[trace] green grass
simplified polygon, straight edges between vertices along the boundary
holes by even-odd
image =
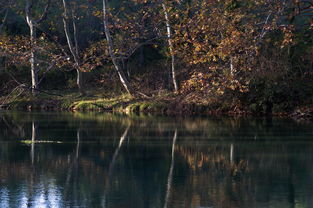
[[[49,92],[55,94],[61,94],[61,96],[53,95],[49,95],[42,93],[36,97],[31,96],[31,95],[20,97],[13,102],[9,103],[10,109],[25,109],[38,110],[36,109],[44,110],[49,109],[62,110],[85,111],[104,111],[121,112],[130,114],[135,113],[135,114],[143,112],[144,113],[149,113],[162,114],[168,109],[175,97],[173,94],[168,93],[165,95],[161,95],[159,94],[151,98],[136,98],[131,96],[127,94],[122,94],[114,96],[106,94],[99,90],[91,90],[86,92],[86,95],[82,96],[76,91],[55,91]]]
[[[161,115],[168,114],[208,114],[216,109],[226,111],[231,111],[231,107],[229,102],[209,103],[194,102],[194,99],[186,99],[186,95],[179,95],[167,92],[161,94],[159,93],[150,98],[139,98],[133,97],[127,94],[119,94],[115,95],[107,94],[98,89],[96,90],[88,90],[85,95],[81,95],[76,91],[69,90],[67,91],[51,91],[50,93],[61,95],[62,96],[52,95],[42,93],[35,97],[29,94],[18,97],[8,104],[10,109],[37,110],[52,110],[75,111],[101,111],[120,112],[130,114],[136,114],[140,113]]]

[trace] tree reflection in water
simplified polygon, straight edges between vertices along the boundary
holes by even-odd
[[[102,207],[107,207],[106,204],[106,196],[110,186],[112,174],[113,174],[114,165],[115,165],[117,157],[122,146],[124,142],[130,128],[130,123],[125,130],[123,134],[120,138],[120,140],[118,146],[115,151],[113,155],[112,161],[110,163],[109,167],[108,176],[106,182],[105,190],[104,192],[104,196],[102,200]]]
[[[175,151],[175,147],[177,136],[177,129],[175,129],[175,133],[174,133],[172,146],[171,157],[171,163],[170,170],[168,175],[167,184],[166,196],[165,199],[164,208],[167,208],[168,206],[168,202],[170,194],[172,184],[173,176],[173,172],[175,160],[174,161]]]
[[[270,121],[259,119],[177,119],[154,117],[145,117],[104,114],[36,113],[21,113],[1,112],[0,117],[0,207],[135,207],[227,207],[231,208],[248,207],[313,207],[313,182],[311,161],[313,161],[312,124],[302,124],[284,120],[274,120]],[[29,140],[31,143],[22,143],[21,140]]]
[[[32,165],[34,164],[35,150],[35,142],[37,134],[37,126],[35,122],[36,121],[32,121],[32,129],[31,144],[31,153],[30,153]]]

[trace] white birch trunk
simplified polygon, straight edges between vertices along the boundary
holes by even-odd
[[[36,96],[37,95],[39,91],[38,72],[36,58],[36,27],[39,23],[45,19],[49,9],[50,3],[51,0],[48,0],[48,1],[44,10],[44,11],[38,20],[34,20],[31,16],[31,8],[32,6],[30,1],[26,0],[26,5],[25,10],[26,16],[26,20],[30,30],[31,53],[30,61],[31,69],[32,91],[32,94]]]
[[[69,18],[68,14],[69,14],[67,6],[66,0],[63,0],[64,13],[63,18],[64,31],[65,33],[69,49],[73,57],[75,62],[75,66],[77,74],[77,78],[76,81],[78,89],[81,94],[86,94],[84,93],[83,84],[83,75],[82,70],[81,72],[79,68],[80,64],[79,52],[77,36],[77,31],[76,24],[74,18],[72,21],[74,33],[74,36],[73,34],[75,46],[73,45],[68,24],[68,18]]]
[[[171,72],[172,80],[175,92],[179,91],[178,90],[178,87],[176,79],[175,61],[174,46],[173,47],[172,36],[171,26],[170,24],[169,17],[165,3],[162,3],[162,5],[164,13],[166,25],[167,31],[167,36],[169,48],[170,53],[171,57]]]
[[[108,20],[108,13],[107,15],[108,5],[107,0],[103,0],[103,14],[104,30],[106,38],[108,45],[109,53],[112,60],[114,66],[119,76],[121,82],[126,91],[131,95],[134,95],[134,93],[125,75],[120,66],[116,57],[114,53],[114,48],[113,41],[111,37]]]
[[[37,96],[39,87],[38,84],[38,75],[36,59],[36,43],[35,45],[36,37],[36,31],[33,20],[30,19],[29,15],[27,15],[27,22],[30,30],[30,34],[31,50],[30,63],[31,67],[31,71],[32,89],[32,94]]]
[[[77,36],[77,30],[76,23],[74,17],[74,15],[72,15],[72,19],[74,34],[75,51],[77,59],[79,62],[76,64],[78,65],[80,64],[79,53],[79,46]],[[79,70],[79,68],[76,70],[77,74],[77,85],[79,90],[81,94],[85,94],[84,90],[83,81],[83,72]]]

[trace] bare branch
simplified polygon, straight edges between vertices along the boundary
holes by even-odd
[[[35,22],[38,24],[45,20],[47,16],[51,2],[51,0],[48,0],[48,1],[42,14],[38,20]]]
[[[309,8],[309,9],[302,10],[300,14],[298,15],[303,16],[312,16],[313,14],[313,8]]]
[[[270,11],[264,23],[264,25],[261,32],[259,40],[260,43],[261,41],[268,31],[268,29],[266,29],[266,27],[269,21],[270,16],[271,18],[272,12]]]
[[[7,8],[2,11],[5,11],[5,15],[3,19],[1,24],[0,25],[0,35],[1,33],[4,25],[5,25],[9,11],[9,9]]]
[[[47,68],[41,79],[38,81],[38,84],[40,84],[45,77],[48,72],[55,66],[55,62],[53,61]]]
[[[147,45],[152,43],[152,41],[162,38],[164,38],[164,39],[168,37],[155,37],[153,38],[152,38],[146,41],[139,44],[138,44],[126,52],[126,56],[121,56],[117,57],[117,59],[121,59],[126,60],[130,58],[139,48],[145,45]]]

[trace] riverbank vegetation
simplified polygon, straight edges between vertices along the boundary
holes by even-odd
[[[232,0],[218,1],[196,0],[157,1],[135,0],[123,1],[91,0],[87,1],[59,0],[48,0],[40,1],[26,0],[8,1],[0,0],[0,103],[2,107],[11,108],[39,109],[105,110],[142,111],[164,113],[217,113],[221,112],[238,113],[277,114],[303,111],[312,112],[313,90],[312,74],[313,58],[313,3],[309,1],[294,1]]]

